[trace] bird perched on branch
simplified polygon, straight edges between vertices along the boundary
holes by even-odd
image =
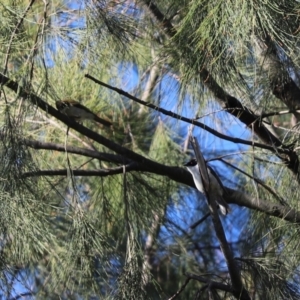
[[[219,178],[215,172],[210,166],[206,165],[209,178],[209,187],[210,185],[209,192],[209,196],[213,198],[219,206],[221,211],[223,215],[226,215],[229,211],[229,207],[227,203],[223,198],[224,188],[222,183]],[[192,174],[194,181],[195,184],[197,188],[200,192],[205,194],[203,182],[200,173],[198,164],[196,159],[192,159],[183,166],[186,166],[188,171]]]
[[[78,122],[80,122],[84,120],[93,120],[105,126],[111,127],[112,123],[99,117],[86,107],[81,104],[78,102],[71,99],[65,99],[60,101],[56,101],[56,107],[60,112],[77,121]]]

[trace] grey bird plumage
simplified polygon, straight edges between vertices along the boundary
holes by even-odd
[[[56,106],[57,108],[60,112],[77,121],[80,122],[84,120],[93,120],[103,125],[108,127],[112,125],[111,122],[110,122],[99,117],[89,109],[78,102],[74,100],[70,99],[65,99],[60,101],[56,101]]]

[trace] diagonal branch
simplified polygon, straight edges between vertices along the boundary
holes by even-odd
[[[3,73],[6,74],[7,70],[8,62],[12,45],[13,40],[24,20],[28,12],[32,6],[34,4],[35,0],[31,0],[27,7],[26,8],[23,14],[16,25],[11,35],[10,40],[8,46],[7,52],[6,53],[4,65],[4,69]]]
[[[123,147],[112,141],[97,133],[74,121],[58,111],[44,101],[39,97],[33,94],[28,92],[23,88],[18,85],[15,81],[11,80],[7,77],[0,73],[0,84],[3,84],[12,90],[16,92],[19,96],[24,98],[30,101],[44,111],[49,114],[53,116],[64,123],[69,127],[84,135],[94,141],[129,159],[142,164],[148,163],[151,169],[153,168],[154,170],[161,167],[162,165],[147,158],[128,149]]]
[[[247,109],[239,100],[232,96],[219,86],[207,69],[203,68],[199,71],[199,75],[203,83],[212,93],[216,98],[222,107],[226,109],[234,116],[247,126],[252,127],[255,133],[263,142],[272,147],[274,147],[274,152],[279,153],[279,149],[282,149],[288,153],[285,155],[280,155],[280,157],[286,164],[289,169],[297,176],[297,180],[300,181],[299,175],[298,177],[299,160],[297,154],[293,151],[292,147],[286,146],[269,131],[260,120],[260,118],[254,114],[251,110]],[[143,2],[147,5],[149,10],[160,23],[166,34],[171,38],[175,36],[177,32],[176,31],[172,24],[157,7],[153,4],[151,0],[144,0]],[[179,47],[176,48],[180,51]]]
[[[33,149],[44,149],[65,152],[82,155],[93,158],[100,159],[104,161],[129,165],[126,171],[132,171],[147,172],[162,176],[166,176],[179,183],[195,188],[195,185],[191,174],[183,168],[163,165],[152,161],[145,158],[143,163],[130,164],[134,161],[121,155],[117,155],[106,153],[102,153],[72,146],[58,145],[54,143],[50,143],[28,140],[27,139],[22,142]],[[226,191],[225,199],[227,203],[231,203],[265,213],[269,215],[283,219],[289,222],[300,224],[300,212],[286,206],[280,205],[251,197],[251,196],[239,191],[225,187]],[[123,168],[115,168],[110,175],[107,171],[90,171],[93,176],[103,176],[119,174],[123,174]],[[43,170],[43,175],[52,176],[60,175],[61,176],[66,176],[66,171],[63,170],[59,170],[60,173],[56,173],[52,170]],[[41,173],[24,173],[23,176],[38,176],[42,175]],[[80,176],[84,176],[88,173],[79,173],[80,169],[72,171]]]
[[[86,157],[98,159],[102,161],[117,163],[122,164],[127,164],[131,162],[133,162],[132,161],[123,156],[109,153],[104,153],[93,150],[78,147],[74,146],[59,144],[47,142],[38,141],[34,140],[25,139],[21,142],[25,145],[34,149],[54,150],[60,152],[64,152],[81,155],[82,156],[86,156]],[[0,137],[2,136],[0,132]]]
[[[261,199],[251,197],[251,196],[237,190],[225,187],[226,193],[225,199],[227,203],[235,204],[264,213],[271,216],[280,218],[292,223],[300,224],[300,212],[288,207],[265,201]],[[194,188],[196,188],[191,174],[183,168],[160,165],[160,168],[155,171],[150,167],[148,170],[147,165],[143,165],[136,163],[131,163],[126,165],[126,171],[128,172],[133,171],[146,172],[169,177],[170,179],[182,184],[185,184]],[[124,170],[123,167],[116,167],[116,168],[96,170],[72,170],[72,174],[75,176],[108,176],[112,175],[123,174]],[[23,173],[23,177],[44,176],[66,176],[70,173],[64,168],[63,170],[44,170],[33,172],[29,172]]]
[[[184,283],[180,288],[174,295],[169,298],[168,299],[168,300],[172,300],[179,296],[180,294],[181,293],[182,293],[188,284],[189,282],[192,278],[188,277],[185,281]]]
[[[264,213],[271,216],[277,217],[283,219],[292,223],[296,223],[300,224],[300,212],[292,208],[274,203],[265,201],[258,198],[254,198],[249,195],[244,193],[237,190],[234,190],[230,188],[226,188],[227,193],[226,197],[227,203],[233,203],[250,208]]]
[[[272,116],[282,115],[287,114],[292,114],[296,113],[299,114],[300,112],[300,110],[298,109],[294,110],[296,109],[291,109],[287,110],[279,111],[276,112],[262,113],[260,116],[261,119],[266,118]]]
[[[298,122],[300,121],[300,115],[299,111],[295,111],[300,107],[300,88],[296,84],[287,70],[291,66],[284,66],[289,63],[289,58],[281,58],[282,54],[278,53],[280,52],[279,46],[277,46],[270,36],[266,34],[266,35],[263,39],[256,39],[256,55],[259,62],[262,68],[268,75],[273,95],[286,105],[289,109],[294,115]]]
[[[266,184],[260,179],[251,175],[237,167],[233,165],[225,160],[221,158],[220,161],[234,169],[243,174],[254,181],[260,185],[273,195],[280,203],[287,206],[286,201],[279,195],[277,194],[279,193]]]
[[[121,89],[114,87],[99,80],[88,74],[84,76],[92,80],[96,83],[103,86],[108,88],[138,103],[146,106],[154,110],[181,121],[192,124],[195,126],[199,127],[222,139],[233,142],[256,147],[269,150],[277,153],[281,153],[287,155],[290,153],[290,150],[283,149],[281,148],[275,149],[274,146],[270,146],[265,144],[259,143],[238,138],[231,137],[221,133],[198,121],[184,117],[171,111],[166,110],[148,102],[146,102],[126,92]]]
[[[103,145],[129,160],[137,162],[141,168],[141,171],[151,172],[160,175],[167,176],[173,180],[190,186],[195,187],[192,177],[188,172],[182,168],[166,166],[148,159],[141,155],[136,153],[113,142],[72,120],[52,107],[37,96],[28,92],[17,84],[17,83],[0,73],[0,84],[3,84],[23,97],[27,99],[47,113],[53,116],[78,132],[84,135],[98,143]],[[286,212],[286,208],[282,209],[282,207],[278,205],[270,205],[262,200],[259,201],[243,193],[227,188],[229,194],[226,199],[228,203],[234,203],[264,212],[270,215],[282,218],[290,222],[295,222],[300,223],[300,213],[292,209]]]
[[[232,293],[233,291],[232,287],[228,285],[219,282],[211,281],[210,279],[206,279],[205,277],[197,275],[190,273],[186,273],[186,276],[191,279],[193,279],[206,284],[209,284],[211,288],[216,289],[217,289]]]
[[[143,1],[148,7],[148,8],[162,25],[163,30],[164,29],[168,36],[172,37],[176,33],[176,29],[173,26],[171,22],[159,9],[151,0],[143,0]]]
[[[243,285],[241,276],[241,272],[234,258],[232,251],[228,245],[224,230],[218,213],[216,201],[218,199],[213,199],[211,192],[210,194],[211,189],[209,180],[210,181],[208,173],[202,153],[201,153],[199,145],[197,141],[194,137],[191,137],[190,143],[192,144],[199,165],[199,169],[204,187],[205,193],[208,200],[209,207],[215,232],[220,244],[221,249],[224,255],[227,265],[232,285],[232,293],[237,299],[246,300],[251,300],[248,292]]]
[[[252,128],[255,133],[265,144],[270,146],[274,148],[273,152],[284,161],[289,169],[296,175],[298,175],[299,161],[298,157],[295,151],[293,151],[292,147],[284,145],[283,143],[268,130],[260,120],[260,117],[256,116],[253,112],[245,107],[239,100],[232,96],[222,89],[212,77],[207,70],[203,69],[200,75],[204,82],[205,79],[205,84],[212,92],[223,108],[226,109],[234,116],[247,126]],[[285,154],[283,155],[278,155],[280,149],[284,150]]]

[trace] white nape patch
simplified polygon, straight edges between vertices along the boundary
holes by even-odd
[[[199,170],[198,165],[194,165],[196,166],[187,166],[188,171],[192,174],[194,181],[195,184],[198,190],[202,193],[204,193],[204,189],[202,179],[200,175],[200,174]]]

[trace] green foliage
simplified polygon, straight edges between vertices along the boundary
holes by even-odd
[[[1,85],[0,122],[0,206],[1,212],[0,295],[8,299],[18,299],[18,284],[28,292],[28,297],[40,299],[157,299],[170,297],[179,291],[178,299],[233,299],[233,293],[214,285],[219,282],[231,289],[234,283],[210,217],[192,229],[191,225],[203,217],[208,210],[204,197],[194,189],[183,187],[188,175],[180,168],[188,153],[187,141],[188,131],[186,124],[147,107],[147,102],[194,119],[231,138],[239,136],[247,141],[265,143],[269,148],[226,143],[198,128],[190,128],[192,134],[197,136],[205,156],[221,161],[215,164],[221,179],[233,189],[249,194],[253,203],[237,202],[242,208],[232,207],[232,213],[222,220],[230,248],[241,271],[243,284],[253,299],[299,299],[299,233],[297,219],[292,223],[285,216],[299,209],[299,167],[291,168],[290,153],[297,157],[299,144],[298,80],[299,54],[299,4],[295,1],[228,1],[214,0],[178,1],[99,1],[2,1],[0,5],[0,61],[4,75],[17,82],[29,96]],[[70,98],[76,100],[113,124],[110,129],[86,120],[83,125],[122,149],[116,152],[106,143],[91,139],[61,122],[49,111],[43,111],[31,102],[31,95],[39,96],[48,105],[55,107],[55,101]],[[146,102],[144,106],[86,78],[87,73],[99,80],[129,93]],[[267,143],[256,130],[263,127],[283,144]],[[202,276],[202,280],[190,280],[185,287],[187,273]],[[250,124],[241,121],[246,112],[256,119]],[[144,158],[136,162],[125,150],[139,154]],[[235,98],[242,106],[230,108],[228,103]],[[280,110],[291,110],[266,117],[262,114]],[[158,170],[146,159],[162,164]],[[277,213],[277,207],[286,209],[284,216]],[[286,85],[295,81],[293,89]],[[165,166],[174,166],[173,173]]]

